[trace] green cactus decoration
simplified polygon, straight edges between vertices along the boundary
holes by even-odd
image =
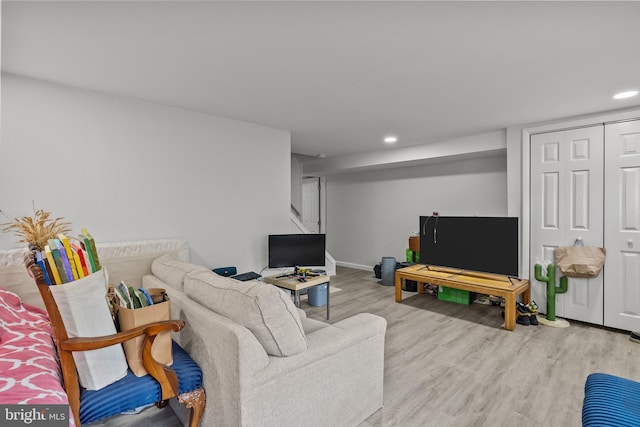
[[[560,286],[556,288],[556,266],[553,264],[548,264],[546,277],[542,275],[542,266],[537,263],[534,267],[534,271],[535,279],[541,282],[545,282],[547,286],[546,296],[547,300],[547,310],[546,317],[548,321],[556,321],[555,312],[556,306],[555,295],[558,294],[566,293],[568,288],[568,278],[565,276],[560,277]]]

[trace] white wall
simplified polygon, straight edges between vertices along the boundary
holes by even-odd
[[[383,256],[393,256],[400,261],[404,261],[409,235],[419,232],[419,217],[437,211],[442,215],[455,215],[502,216],[507,215],[507,175],[505,155],[418,166],[332,176],[327,177],[327,249],[340,264],[364,268],[368,268],[378,263]]]
[[[304,175],[309,176],[321,176],[334,175],[340,173],[350,173],[393,168],[401,168],[429,164],[447,162],[464,158],[486,157],[500,155],[506,151],[506,134],[503,129],[498,131],[424,144],[393,149],[381,149],[376,151],[350,154],[328,158],[304,157]]]
[[[303,209],[302,202],[302,164],[295,155],[291,155],[291,205],[297,212],[301,214]]]
[[[0,150],[0,208],[15,216],[30,215],[32,203],[70,221],[76,234],[82,226],[88,228],[98,241],[108,241],[179,237],[190,241],[192,260],[211,267],[237,265],[240,271],[258,270],[267,264],[267,234],[288,232],[290,205],[290,133],[179,109],[88,91],[61,86],[5,74],[2,78],[2,122]],[[13,235],[0,233],[0,249],[18,246]]]

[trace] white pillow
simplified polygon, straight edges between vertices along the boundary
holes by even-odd
[[[242,325],[251,331],[262,345],[267,353],[274,356],[289,356],[303,352],[308,348],[307,342],[298,311],[290,298],[276,287],[256,280],[242,282],[228,278],[219,276],[212,272],[190,272],[184,279],[184,291],[190,298],[211,310],[232,320]]]
[[[151,270],[154,276],[155,276],[170,286],[178,290],[183,291],[184,286],[183,285],[185,275],[190,272],[195,271],[203,271],[207,272],[211,271],[202,266],[197,265],[182,261],[168,254],[166,254],[154,260],[151,266]]]

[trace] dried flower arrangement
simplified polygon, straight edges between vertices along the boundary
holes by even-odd
[[[11,221],[0,224],[0,230],[3,232],[12,232],[21,239],[18,242],[29,244],[31,246],[35,246],[41,250],[47,245],[49,239],[56,238],[59,233],[68,233],[72,230],[69,228],[70,224],[61,217],[51,218],[51,212],[41,209],[35,210],[34,206],[34,213],[33,217],[24,216],[21,218],[13,218],[0,209],[0,213]]]

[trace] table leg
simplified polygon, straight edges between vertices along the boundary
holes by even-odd
[[[512,331],[515,329],[516,306],[515,305],[516,299],[515,295],[511,294],[507,294],[505,297],[505,318],[504,316],[505,322],[505,329]]]
[[[395,298],[396,302],[402,302],[402,279],[399,273],[397,271],[395,274]]]
[[[529,286],[522,294],[522,302],[523,304],[527,304],[531,302],[531,293],[530,288]]]
[[[294,303],[296,307],[300,308],[300,294],[298,290],[294,291]]]
[[[420,282],[416,282],[417,286],[416,284],[417,289],[417,293],[420,294],[424,293],[424,288],[425,284]]]
[[[326,320],[329,320],[330,318],[330,282],[327,282],[327,291],[326,289],[327,295],[327,307]]]

